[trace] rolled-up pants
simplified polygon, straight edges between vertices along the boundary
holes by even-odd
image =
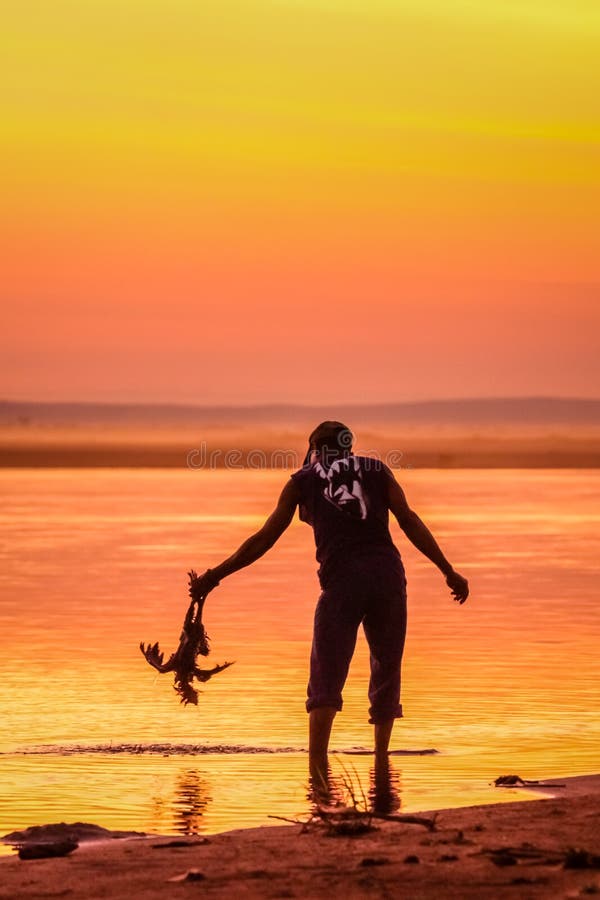
[[[370,653],[370,679],[368,692],[370,703],[370,722],[376,723],[403,716],[400,700],[401,667],[406,631],[406,580],[401,565],[352,565],[343,573],[329,580],[323,590],[316,607],[306,707],[308,711],[322,706],[342,710],[342,693],[355,647],[358,629],[362,622]]]

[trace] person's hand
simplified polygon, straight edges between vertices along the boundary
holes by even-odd
[[[204,598],[211,590],[219,584],[219,580],[216,577],[213,570],[207,569],[202,575],[198,576],[194,570],[189,571],[189,577],[190,583],[188,592],[192,600],[197,601]]]
[[[452,571],[446,578],[446,582],[450,589],[453,597],[458,603],[463,604],[469,595],[469,588],[467,579],[460,575],[459,573]]]

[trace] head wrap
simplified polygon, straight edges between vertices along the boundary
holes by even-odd
[[[309,436],[309,445],[304,461],[304,465],[309,464],[312,451],[316,451],[320,454],[322,463],[328,466],[336,459],[350,455],[354,437],[349,427],[338,421],[325,420],[318,425]]]
[[[324,421],[311,434],[309,440],[309,448],[303,464],[310,465],[312,452],[316,450],[317,458],[312,464],[314,470],[323,481],[323,496],[343,513],[359,519],[365,519],[367,515],[367,506],[362,481],[362,474],[359,459],[351,454],[353,435],[348,426],[336,421]]]

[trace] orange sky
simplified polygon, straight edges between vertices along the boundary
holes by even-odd
[[[600,298],[600,14],[592,1],[494,0],[488,4],[334,0],[173,0],[90,0],[85,5],[59,0],[51,5],[25,0],[5,14],[2,54],[10,74],[2,86],[0,245],[2,249],[0,391],[7,398],[224,402],[392,400],[511,394],[599,395]]]

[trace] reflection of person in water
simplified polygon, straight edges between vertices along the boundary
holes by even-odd
[[[369,798],[372,811],[379,815],[385,816],[397,812],[401,807],[400,792],[400,779],[398,774],[386,758],[385,762],[380,759],[370,773],[370,781]]]
[[[388,516],[390,509],[409,540],[441,570],[455,600],[462,604],[468,596],[468,582],[449,564],[428,528],[409,506],[403,491],[389,468],[378,460],[352,454],[353,435],[344,424],[328,420],[317,427],[309,437],[309,449],[303,467],[292,475],[281,494],[275,510],[258,532],[249,538],[229,559],[200,576],[194,589],[204,595],[223,578],[254,562],[270,549],[289,525],[298,506],[301,519],[313,526],[322,592],[316,609],[307,704],[309,715],[309,753],[312,773],[326,778],[328,745],[334,717],[342,707],[342,693],[355,645],[358,627],[362,623],[370,651],[370,720],[374,725],[376,762],[386,762],[394,720],[402,715],[400,700],[400,671],[406,628],[406,581],[400,555],[389,533]]]
[[[353,805],[359,810],[367,810],[367,804],[358,775],[353,768],[350,772],[342,766],[341,774],[334,775],[329,771],[311,780],[307,799],[312,803],[314,812],[318,817],[320,809],[335,807],[346,808]],[[380,760],[369,771],[368,808],[374,815],[385,817],[397,812],[401,808],[400,789],[400,776],[388,759]]]
[[[175,833],[186,835],[197,835],[202,830],[203,818],[205,811],[211,800],[208,790],[208,785],[206,781],[197,770],[192,769],[183,772],[178,776],[175,789],[174,818]]]

